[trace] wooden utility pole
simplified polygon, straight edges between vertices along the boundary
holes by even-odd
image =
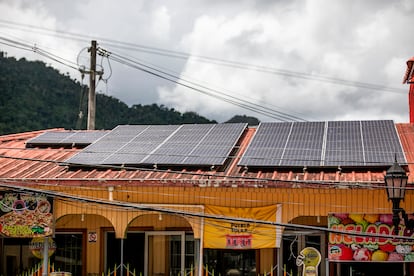
[[[96,62],[97,42],[94,40],[91,41],[90,56],[91,54],[90,61],[90,73],[89,71],[90,79],[89,87],[88,106],[87,131],[88,130],[93,130],[95,129],[95,125],[96,103],[96,94],[95,90],[96,86]]]

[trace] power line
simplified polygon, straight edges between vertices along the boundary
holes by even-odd
[[[230,95],[187,80],[185,80],[179,77],[152,67],[122,56],[112,53],[100,49],[100,55],[106,58],[109,58],[120,63],[150,74],[171,82],[175,83],[198,92],[223,101],[257,113],[275,119],[282,121],[304,121],[304,119],[279,111],[273,110],[269,108],[234,97]],[[69,63],[75,64],[79,66],[78,64],[64,59],[58,56],[34,46],[23,43],[0,36],[0,40],[8,41],[7,45],[17,47],[28,51],[32,51],[76,70],[83,71],[80,67],[77,68]],[[198,89],[194,86],[200,87]]]
[[[101,37],[94,36],[95,38],[103,43],[103,45],[107,45],[116,48],[153,54],[167,57],[183,59],[191,61],[195,61],[204,62],[227,67],[260,72],[307,80],[319,81],[333,84],[366,89],[371,90],[387,92],[405,94],[406,90],[393,87],[363,82],[354,81],[333,77],[321,75],[275,68],[271,67],[240,62],[205,56],[170,50],[133,43]],[[26,24],[19,23],[6,20],[0,20],[0,28],[2,24],[8,28],[16,28],[25,31],[30,31],[37,30],[41,34],[58,37],[66,39],[71,39],[85,42],[92,39],[92,36],[61,30],[57,30]]]
[[[59,198],[68,200],[77,201],[84,203],[98,204],[143,211],[150,211],[182,216],[186,217],[186,216],[224,221],[251,223],[279,227],[283,227],[289,229],[299,229],[312,230],[351,236],[386,238],[395,239],[414,240],[414,237],[394,235],[389,235],[373,233],[363,233],[352,231],[348,231],[308,225],[278,222],[263,220],[218,215],[206,213],[198,212],[175,210],[177,209],[164,208],[151,205],[139,204],[121,201],[113,201],[96,198],[77,196],[63,192],[51,191],[23,186],[10,184],[16,182],[10,181],[5,182],[0,184],[1,187],[18,192],[36,193],[55,198]]]
[[[32,46],[28,44],[24,43],[14,40],[1,36],[0,35],[0,40],[6,41],[4,42],[0,41],[0,44],[2,44],[24,50],[33,52],[52,60],[58,63],[66,66],[76,70],[77,70],[78,72],[79,68],[75,67],[76,63],[58,56],[50,52],[41,49],[36,46]]]
[[[192,82],[195,83],[203,83],[206,85],[210,85],[209,83],[199,79],[195,79],[189,76],[187,76],[179,72],[157,65],[146,60],[141,59],[132,56],[122,52],[121,57],[127,58],[145,66],[154,68],[161,71],[167,72],[171,74],[175,74],[175,76],[179,76],[183,79],[193,79]],[[267,105],[270,110],[280,110],[285,108],[277,106],[259,99],[236,93],[233,91],[229,91],[222,87],[219,88],[215,89],[208,88],[214,91],[223,91],[220,93],[226,92],[227,94],[231,93],[232,97],[242,98],[251,103],[257,102],[256,105],[262,108],[266,108]],[[294,117],[296,116],[299,121],[307,121],[300,117],[306,115],[295,110],[286,110],[282,113],[289,114]]]
[[[352,181],[352,185],[349,181],[323,180],[291,180],[271,178],[241,175],[235,175],[219,174],[212,172],[195,172],[189,171],[153,168],[147,168],[130,166],[120,165],[93,165],[69,163],[61,161],[42,159],[28,158],[4,155],[0,155],[0,158],[24,161],[28,161],[46,163],[52,163],[61,166],[81,166],[84,168],[125,170],[149,172],[155,172],[167,174],[175,174],[191,176],[196,176],[207,177],[201,181],[229,181],[240,180],[248,182],[251,181],[256,183],[252,184],[245,183],[242,185],[246,186],[259,184],[268,185],[268,183],[279,183],[277,182],[290,183],[293,185],[297,184],[320,185],[325,185],[328,187],[332,185],[339,185],[344,186],[348,185],[352,187],[369,188],[374,188],[383,189],[383,185],[379,185],[378,181],[371,181],[367,180],[361,181]],[[411,189],[409,186],[405,189]],[[188,179],[189,181],[193,181],[192,179]]]
[[[304,119],[279,111],[273,110],[269,108],[253,103],[244,100],[222,92],[217,90],[206,87],[184,79],[161,70],[131,59],[111,52],[109,55],[109,58],[124,65],[131,67],[160,78],[177,84],[203,94],[219,99],[223,101],[243,108],[281,121],[305,121]]]

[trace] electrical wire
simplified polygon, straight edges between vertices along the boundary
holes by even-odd
[[[225,216],[189,211],[185,211],[168,208],[161,208],[156,206],[120,201],[113,201],[83,196],[74,195],[62,192],[40,189],[13,184],[10,182],[0,181],[0,187],[19,192],[36,193],[55,198],[59,198],[93,204],[99,204],[124,208],[129,208],[133,210],[150,211],[182,216],[188,216],[206,219],[210,219],[222,221],[227,221],[249,223],[279,227],[283,227],[286,229],[300,229],[320,231],[328,233],[339,234],[351,236],[366,237],[388,238],[393,239],[401,239],[414,241],[414,237],[401,236],[397,235],[390,235],[375,233],[364,233],[352,231],[341,230],[324,227],[289,223],[278,222],[254,219],[237,217]]]
[[[283,112],[272,110],[269,108],[261,106],[257,104],[246,101],[240,98],[236,98],[231,95],[212,89],[202,85],[197,84],[166,72],[141,63],[122,56],[115,53],[111,52],[109,58],[119,63],[141,71],[152,75],[195,91],[223,101],[243,108],[268,117],[282,121],[306,121],[303,119]]]
[[[0,44],[2,44],[24,50],[33,52],[52,60],[60,64],[64,65],[73,69],[77,71],[79,70],[75,65],[77,64],[76,63],[58,56],[51,53],[47,51],[41,49],[34,45],[34,46],[14,40],[1,36],[0,35],[0,40],[6,41],[4,42],[0,41]]]
[[[226,60],[217,58],[198,55],[154,47],[96,36],[92,39],[100,40],[102,45],[107,45],[113,48],[123,49],[142,52],[152,54],[168,57],[183,59],[190,61],[206,62],[213,64],[246,70],[250,70],[265,73],[279,75],[287,77],[324,82],[333,84],[366,89],[370,90],[403,94],[407,92],[403,89],[402,89],[369,83],[347,80],[334,77],[306,73],[275,68],[264,66],[260,66],[247,63]],[[85,42],[91,40],[92,36],[62,30],[58,30],[41,27],[28,24],[24,24],[0,19],[0,27],[13,28],[25,31],[36,32],[40,34]]]
[[[160,72],[167,72],[172,75],[179,76],[183,79],[192,79],[192,83],[203,83],[203,86],[207,86],[211,84],[199,79],[195,79],[188,76],[184,75],[180,72],[175,71],[165,67],[159,66],[146,60],[141,59],[132,56],[122,52],[121,56],[137,62],[139,64],[145,65],[149,68],[153,68],[158,70]],[[222,87],[214,89],[214,91],[221,91],[220,93],[226,92],[226,94],[231,94],[233,98],[235,97],[241,99],[241,98],[251,103],[257,103],[257,107],[258,106],[265,109],[267,105],[270,110],[281,110],[285,108],[273,105],[271,103],[263,101],[259,99],[251,97],[247,95],[238,94],[232,91],[229,91]],[[284,113],[293,116],[297,116],[298,121],[307,121],[300,117],[306,115],[294,110],[285,110]]]
[[[166,80],[180,85],[201,93],[223,101],[257,113],[275,119],[282,121],[297,121],[299,120],[304,121],[304,119],[278,111],[272,110],[268,108],[234,97],[216,90],[210,89],[207,87],[185,80],[173,75],[131,60],[112,53],[108,53],[102,49],[99,49],[99,54],[109,60],[109,58],[123,64]],[[20,48],[37,53],[43,56],[53,60],[59,63],[80,71],[83,75],[86,71],[79,67],[79,54],[77,60],[78,60],[77,67],[68,64],[70,61],[61,58],[56,55],[32,46],[16,41],[2,37],[0,38],[13,44]],[[196,86],[201,87],[201,88],[194,87]],[[212,92],[205,91],[207,90]]]
[[[239,175],[228,175],[209,172],[195,172],[183,170],[179,171],[178,170],[164,169],[146,168],[118,165],[97,165],[77,164],[84,168],[125,170],[162,173],[167,174],[175,174],[193,176],[201,176],[206,178],[194,180],[193,178],[185,179],[189,181],[220,181],[218,180],[228,181],[239,180],[244,181],[243,186],[246,187],[257,187],[257,185],[269,186],[271,182],[276,184],[280,182],[286,183],[291,183],[292,185],[301,184],[307,184],[310,188],[313,184],[318,186],[315,188],[320,188],[320,184],[327,187],[334,187],[337,185],[341,185],[341,187],[367,188],[374,189],[374,188],[383,189],[384,185],[379,185],[378,181],[367,180],[361,181],[352,181],[352,184],[348,181],[326,180],[304,180],[294,179],[294,180],[270,178],[253,176]],[[26,158],[14,156],[2,155],[0,153],[0,158],[24,161],[28,161],[46,163],[52,163],[61,166],[76,166],[76,164],[53,160],[30,158]],[[407,187],[408,190],[413,189],[414,191],[414,187]],[[147,175],[145,180],[151,180]],[[245,181],[249,182],[250,181],[254,183],[245,183]]]

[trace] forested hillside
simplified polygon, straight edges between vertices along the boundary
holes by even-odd
[[[0,134],[5,134],[60,127],[67,129],[85,129],[87,113],[87,87],[73,80],[69,76],[61,74],[55,69],[39,61],[34,62],[23,59],[5,58],[0,55]],[[195,123],[215,123],[193,112],[181,113],[169,108],[155,104],[149,105],[134,105],[130,107],[116,98],[97,93],[96,106],[96,129],[111,129],[120,124],[172,124]],[[84,114],[83,118],[78,118],[81,110]]]

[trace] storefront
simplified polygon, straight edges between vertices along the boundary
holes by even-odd
[[[398,236],[403,238],[391,238],[395,231],[391,214],[359,214],[355,213],[349,214],[340,213],[336,214],[330,214],[328,218],[329,228],[333,230],[341,230],[352,233],[359,234],[357,233],[365,234],[364,236],[330,233],[328,241],[328,256],[334,275],[399,275],[413,275],[413,269],[412,263],[414,260],[414,232],[405,225],[402,219],[399,224]]]
[[[300,167],[242,167],[237,165],[255,132],[253,128],[247,128],[222,167],[149,167],[142,168],[117,166],[105,167],[70,166],[63,162],[82,150],[71,145],[53,144],[26,146],[29,140],[44,132],[20,134],[0,138],[3,157],[0,161],[0,177],[2,192],[12,191],[22,195],[13,199],[14,213],[17,218],[35,208],[41,213],[47,211],[53,216],[53,225],[48,227],[31,225],[30,231],[40,237],[51,236],[56,246],[49,263],[59,270],[82,276],[100,276],[122,266],[124,273],[127,269],[147,275],[183,274],[193,270],[193,275],[205,275],[206,270],[226,275],[262,275],[271,273],[280,276],[285,273],[302,274],[303,267],[297,265],[296,260],[304,248],[313,247],[321,253],[321,264],[317,267],[319,275],[355,275],[382,267],[381,271],[401,271],[407,275],[413,272],[413,262],[408,259],[392,259],[375,263],[351,259],[333,259],[333,246],[341,247],[340,243],[334,244],[326,227],[348,230],[349,223],[342,219],[335,224],[328,214],[388,214],[393,211],[384,188],[384,175],[388,167],[344,167],[338,168]],[[32,236],[11,236],[2,232],[0,274],[15,275],[41,262],[30,251]],[[404,141],[414,141],[414,125],[396,125]],[[410,215],[413,211],[414,192],[408,188],[401,206]],[[28,194],[43,192],[54,201],[49,205],[41,198],[35,201],[37,206],[23,199]],[[8,223],[17,221],[13,219],[1,221],[2,229],[18,233],[26,233],[28,229],[8,227]],[[368,227],[355,215],[355,227]],[[412,170],[413,156],[407,154],[408,170]],[[9,200],[5,197],[0,201],[9,207]],[[406,153],[414,152],[406,142]],[[371,249],[371,257],[380,255]],[[24,212],[16,212],[24,205]],[[396,256],[390,251],[386,251],[389,256]],[[413,182],[411,173],[409,183]],[[369,223],[378,226],[378,222]]]

